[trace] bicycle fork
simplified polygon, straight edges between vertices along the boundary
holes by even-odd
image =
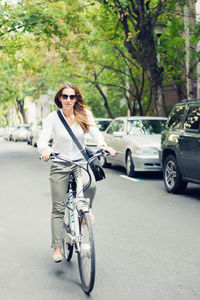
[[[79,224],[79,214],[77,208],[77,199],[75,199],[72,193],[68,196],[68,206],[66,209],[65,214],[68,214],[68,224],[70,229],[68,233],[69,239],[70,237],[71,244],[74,244],[75,246],[75,250],[76,252],[80,252],[80,246],[81,238]]]

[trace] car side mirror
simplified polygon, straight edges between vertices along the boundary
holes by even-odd
[[[123,132],[119,132],[115,131],[117,132],[113,132],[113,136],[116,137],[122,137],[123,136]]]

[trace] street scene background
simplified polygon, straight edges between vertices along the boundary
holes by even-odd
[[[161,174],[152,173],[143,175],[136,182],[120,176],[126,174],[122,167],[113,166],[113,169],[106,169],[106,180],[99,183],[93,209],[96,219],[94,227],[96,250],[96,280],[94,289],[89,298],[94,299],[122,299],[151,300],[156,299],[197,300],[200,296],[199,280],[200,272],[200,237],[199,233],[200,221],[200,205],[199,186],[190,184],[185,195],[172,195],[167,193],[164,188]],[[0,223],[0,299],[39,299],[88,299],[81,288],[76,255],[70,263],[63,262],[59,264],[55,264],[52,259],[50,228],[50,218],[51,204],[48,175],[50,164],[40,161],[38,151],[23,142],[19,143],[8,142],[0,140],[0,164],[1,198]]]
[[[52,259],[50,223],[51,203],[49,181],[49,173],[50,163],[45,163],[40,160],[36,146],[46,116],[57,108],[54,102],[54,96],[59,87],[67,82],[72,82],[79,88],[85,102],[92,112],[95,118],[109,118],[109,122],[123,116],[150,117],[168,117],[173,105],[185,99],[200,98],[200,0],[139,0],[104,0],[53,0],[49,1],[37,0],[1,0],[0,5],[0,198],[1,202],[0,219],[0,299],[40,300],[88,299],[81,289],[76,254],[70,263],[55,264]],[[95,286],[90,298],[96,300],[162,300],[199,300],[200,296],[199,280],[200,276],[200,201],[199,186],[190,183],[184,195],[175,195],[167,193],[164,187],[158,153],[161,142],[149,145],[147,150],[155,153],[160,172],[146,172],[132,176],[134,169],[128,168],[130,177],[127,177],[124,168],[116,165],[106,169],[106,180],[99,182],[93,209],[96,219],[94,230],[96,250],[96,277]],[[143,152],[141,141],[134,150]]]

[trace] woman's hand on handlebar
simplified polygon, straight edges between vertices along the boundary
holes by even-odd
[[[52,153],[52,151],[51,147],[46,147],[43,152],[42,154],[42,158],[44,161],[48,161],[51,153]]]
[[[100,149],[105,150],[103,151],[109,152],[111,156],[115,156],[116,155],[116,151],[112,148],[107,146],[101,146]]]

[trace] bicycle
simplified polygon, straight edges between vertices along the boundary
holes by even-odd
[[[101,150],[98,150],[86,163],[84,160],[86,167],[81,166],[79,163],[61,158],[58,153],[50,154],[50,159],[57,158],[65,162],[69,162],[73,164],[86,171],[89,177],[89,180],[86,186],[79,191],[77,185],[80,184],[78,180],[81,178],[75,178],[74,173],[70,174],[69,182],[67,191],[66,195],[64,199],[65,211],[63,222],[63,227],[64,229],[63,234],[62,249],[63,255],[67,262],[69,262],[73,255],[73,251],[77,252],[79,270],[82,286],[84,292],[89,295],[93,289],[95,281],[95,250],[94,237],[92,228],[92,224],[90,214],[91,209],[90,204],[90,200],[83,197],[83,192],[87,190],[91,183],[91,175],[89,169],[89,163],[97,157],[104,156],[108,155],[108,153]]]

